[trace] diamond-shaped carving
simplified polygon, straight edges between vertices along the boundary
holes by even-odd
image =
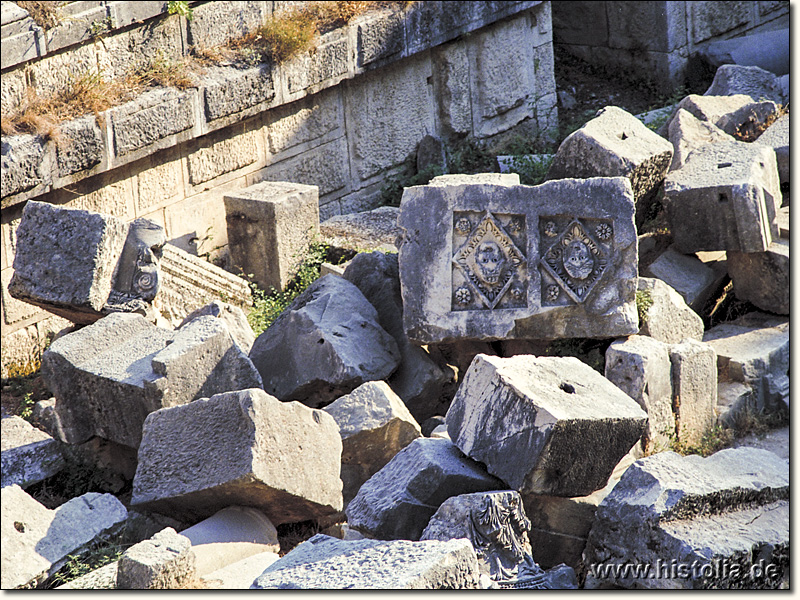
[[[526,258],[494,215],[487,211],[480,222],[470,233],[467,239],[455,253],[451,262],[463,273],[467,284],[486,307],[492,310],[496,307],[508,290],[512,289],[512,302],[524,307],[526,299],[525,285],[528,279],[524,270]],[[519,230],[525,226],[521,217],[510,221],[509,225]],[[462,298],[466,297],[465,292],[460,292]]]
[[[554,240],[544,253],[540,264],[572,300],[581,304],[592,291],[606,269],[608,261],[608,255],[603,246],[597,243],[580,221],[575,219]]]

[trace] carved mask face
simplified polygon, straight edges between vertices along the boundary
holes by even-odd
[[[484,242],[479,247],[476,253],[475,258],[479,278],[485,283],[489,285],[495,285],[500,281],[505,269],[507,259],[497,243],[493,242]]]
[[[568,245],[564,251],[563,258],[563,265],[568,274],[573,278],[582,280],[588,277],[594,269],[594,262],[589,249],[584,243],[579,240],[572,240]]]

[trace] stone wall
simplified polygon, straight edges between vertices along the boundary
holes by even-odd
[[[553,35],[555,44],[589,63],[624,71],[657,84],[663,92],[669,93],[683,85],[691,67],[690,56],[708,42],[740,36],[754,31],[789,27],[789,0],[693,1],[619,1],[615,0],[595,1],[556,0],[552,2],[553,18]]]
[[[164,225],[169,242],[191,253],[225,261],[227,239],[223,195],[264,180],[286,180],[319,186],[321,219],[376,207],[386,178],[401,171],[424,136],[492,138],[516,130],[545,131],[557,125],[550,2],[421,2],[403,11],[372,11],[321,37],[316,49],[279,65],[263,64],[244,69],[227,66],[207,67],[198,86],[183,91],[164,87],[145,92],[132,102],[61,125],[64,145],[33,135],[2,136],[2,256],[3,370],[34,351],[52,328],[50,315],[10,297],[6,289],[12,273],[16,229],[25,201],[32,199],[108,213],[129,221],[143,216]],[[167,14],[167,2],[70,2],[65,8],[68,19],[45,33],[13,3],[3,2],[2,110],[5,114],[19,102],[29,85],[40,93],[52,92],[80,74],[99,69],[107,76],[118,75],[141,57],[161,56],[174,60],[188,53],[192,46],[213,46],[253,29],[270,15],[295,2],[192,2],[193,20]]]

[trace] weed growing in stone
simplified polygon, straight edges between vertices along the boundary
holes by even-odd
[[[184,17],[189,21],[191,21],[193,17],[193,11],[191,7],[189,7],[188,2],[184,0],[180,0],[176,1],[170,0],[168,3],[168,14],[172,15],[177,14]]]
[[[703,435],[700,442],[696,444],[691,444],[678,441],[675,436],[671,436],[670,449],[682,455],[695,454],[706,457],[720,450],[731,446],[735,438],[735,431],[717,424],[707,430]]]
[[[652,295],[650,290],[638,290],[635,295],[635,299],[637,310],[640,329],[647,321],[649,309],[652,307],[653,303]]]
[[[555,156],[550,156],[539,159],[529,155],[513,156],[509,166],[510,172],[519,174],[520,179],[520,183],[524,185],[540,185],[544,180]]]
[[[63,1],[44,0],[38,1],[20,0],[15,3],[28,12],[35,23],[45,30],[51,29],[61,22],[61,17],[59,8],[68,3]]]

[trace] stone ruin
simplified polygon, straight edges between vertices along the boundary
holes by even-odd
[[[376,221],[375,247],[397,244],[398,253],[361,253],[341,272],[320,277],[257,337],[243,314],[251,301],[242,280],[168,245],[162,226],[142,218],[128,223],[113,216],[28,200],[18,228],[10,295],[76,323],[61,333],[42,357],[42,377],[55,399],[37,408],[39,428],[3,414],[3,588],[33,587],[53,576],[71,555],[86,552],[97,541],[124,531],[131,543],[119,559],[65,588],[386,589],[779,588],[788,582],[788,459],[768,450],[740,446],[704,458],[667,451],[699,445],[715,427],[758,413],[785,417],[789,410],[788,223],[782,229],[779,149],[788,145],[788,132],[780,120],[766,130],[764,143],[736,141],[732,133],[759,128],[772,112],[751,95],[742,103],[728,68],[707,95],[682,101],[660,137],[619,108],[609,106],[561,145],[545,184],[525,187],[511,174],[447,175],[405,190],[400,208],[357,220],[356,239]],[[297,249],[308,247],[308,231],[332,231],[347,240],[347,219],[320,224],[315,186],[260,182],[226,196],[231,254],[275,288],[285,288]],[[102,445],[133,487],[127,507],[111,494],[84,494],[51,511],[24,490],[68,468],[93,445]],[[708,328],[699,315],[704,299],[719,296],[720,279],[700,256],[723,251],[733,291],[760,310]],[[651,244],[636,228],[661,188],[675,245],[645,259]],[[607,340],[599,370],[574,357],[549,355],[553,341]],[[305,521],[321,532],[278,557],[278,530]],[[617,568],[631,563],[655,570],[631,578]],[[671,574],[671,565],[696,564],[689,576]],[[387,212],[397,220],[390,235],[384,230]],[[232,303],[209,299],[224,289]]]

